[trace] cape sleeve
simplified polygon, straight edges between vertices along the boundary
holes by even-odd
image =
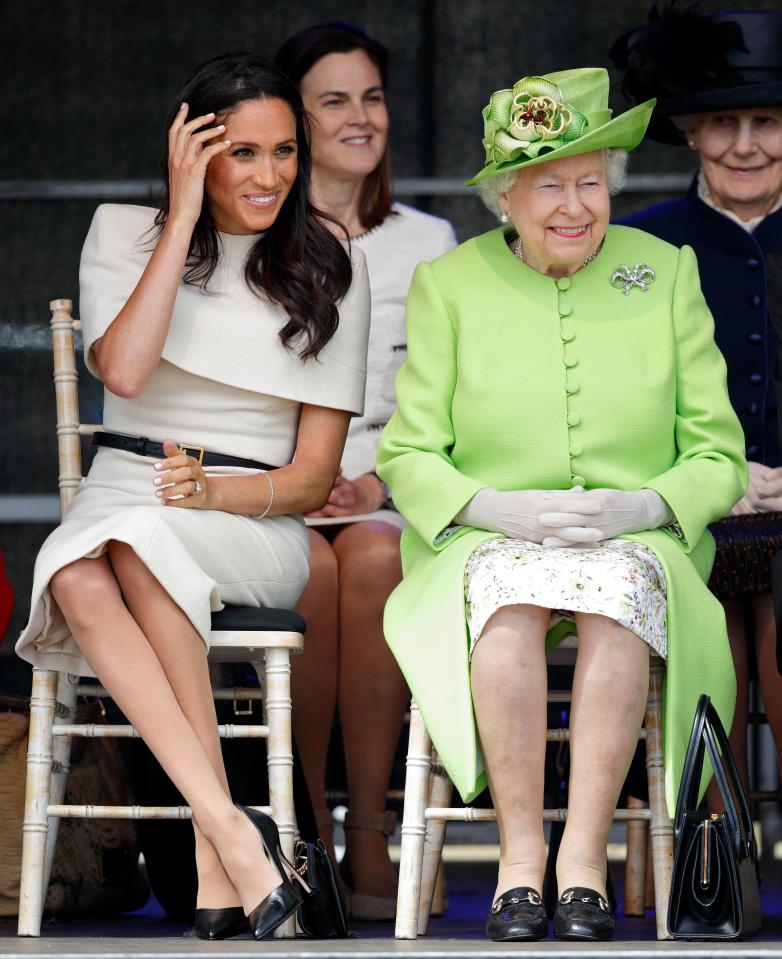
[[[728,398],[726,364],[714,340],[714,322],[701,290],[696,257],[691,247],[685,245],[679,252],[672,306],[676,345],[676,406],[675,433],[677,457],[672,467],[642,485],[658,492],[666,500],[674,514],[688,552],[697,544],[708,524],[726,515],[744,493],[748,479],[748,469],[744,455],[744,440],[742,428]]]
[[[333,408],[344,409],[356,415],[363,415],[365,399],[368,342],[370,323],[370,289],[364,254],[353,245],[350,252],[352,269],[352,281],[349,289],[342,300],[338,303],[339,325],[336,333],[323,349],[316,359],[308,361],[308,365],[318,369],[318,375],[313,375],[312,396],[308,402]]]
[[[154,210],[150,208],[107,204],[97,207],[82,250],[79,275],[80,299],[79,309],[86,365],[93,375],[100,378],[92,350],[93,345],[106,331],[123,307],[135,288],[146,266],[154,246]]]
[[[364,407],[370,303],[369,287],[363,254],[355,246],[351,249],[352,283],[338,306],[339,318],[337,331],[317,356],[301,362],[295,342],[290,350],[281,344],[278,333],[288,320],[284,309],[248,287],[242,275],[216,270],[206,294],[196,286],[180,281],[168,334],[162,352],[162,359],[197,376],[242,389],[360,414]],[[103,335],[127,301],[143,274],[155,245],[154,209],[136,206],[108,204],[97,209],[83,249],[80,270],[80,307],[85,359],[90,372],[100,377],[91,351],[95,341]]]

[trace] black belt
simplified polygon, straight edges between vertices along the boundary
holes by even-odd
[[[156,442],[144,437],[136,437],[101,431],[93,433],[92,445],[114,448],[139,455],[163,459],[166,458],[162,443]],[[197,459],[202,466],[233,466],[251,468],[267,471],[279,468],[258,461],[206,451],[202,447],[183,443],[178,445],[180,451]]]

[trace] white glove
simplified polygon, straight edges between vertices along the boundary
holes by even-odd
[[[549,537],[568,537],[567,545],[594,543],[603,537],[592,521],[601,510],[600,503],[583,492],[582,486],[563,491],[555,490],[498,491],[492,488],[480,489],[454,519],[459,524],[501,533],[513,538],[541,544]],[[541,513],[555,520],[553,524],[541,522]]]
[[[626,533],[655,529],[672,521],[674,517],[666,501],[655,490],[645,489],[636,492],[600,488],[584,492],[583,497],[600,507],[598,511],[584,517],[585,525],[593,526],[599,534],[597,541],[608,540]],[[574,542],[567,524],[562,524],[563,528],[546,537],[543,541],[543,546],[573,546]],[[539,521],[549,527],[560,526],[559,517],[553,513],[542,513]]]
[[[731,510],[731,515],[745,515],[761,512],[782,510],[782,470],[776,470],[760,463],[749,461],[749,480],[747,489],[743,497]]]

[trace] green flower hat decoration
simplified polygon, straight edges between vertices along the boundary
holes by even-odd
[[[513,88],[496,91],[483,111],[486,164],[466,185],[473,184],[504,172],[558,158],[614,147],[632,150],[641,142],[655,104],[654,100],[647,101],[612,119],[612,112],[608,107],[608,74],[604,68],[584,68],[539,76],[530,76],[520,79]]]

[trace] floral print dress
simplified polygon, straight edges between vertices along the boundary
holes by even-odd
[[[665,658],[667,653],[666,613],[667,609],[665,574],[656,556],[642,544],[621,540],[610,540],[590,547],[576,548],[545,547],[534,543],[503,537],[487,541],[472,551],[465,568],[465,604],[472,652],[489,618],[499,609],[507,605],[526,604],[552,609],[551,627],[564,619],[573,620],[576,612],[599,614],[615,620],[641,638],[660,656]]]

